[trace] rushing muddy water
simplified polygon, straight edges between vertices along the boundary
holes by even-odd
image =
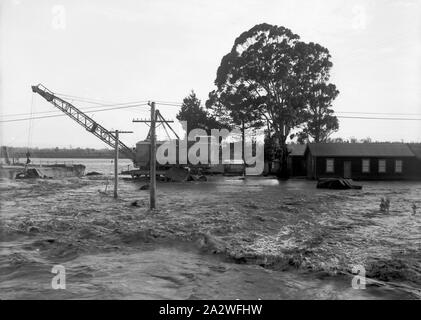
[[[246,299],[395,299],[421,298],[421,182],[362,182],[363,190],[332,191],[316,189],[314,181],[294,180],[283,182],[266,178],[250,178],[244,181],[237,178],[211,177],[208,182],[158,183],[158,209],[152,213],[148,209],[148,191],[138,190],[145,182],[120,181],[120,199],[113,200],[111,187],[105,192],[108,175],[79,179],[14,181],[6,180],[0,181],[1,205],[0,298],[81,299],[146,299],[150,298],[181,299],[231,298]],[[53,265],[64,265],[66,272],[66,290],[54,290],[51,286]],[[365,290],[352,289],[352,269],[356,264],[366,269],[367,285]],[[107,160],[97,161],[79,161],[87,165],[87,171],[102,171],[109,173],[112,168]],[[380,197],[388,196],[392,203],[389,214],[379,213]],[[411,214],[413,202],[419,207],[417,215]],[[136,199],[138,207],[131,205]]]

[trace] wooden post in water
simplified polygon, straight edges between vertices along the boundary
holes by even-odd
[[[246,170],[245,153],[245,126],[244,119],[242,119],[242,153],[243,171],[243,178],[247,177],[246,176]]]
[[[156,119],[155,102],[151,102],[151,118],[150,141],[151,141],[150,148],[150,209],[156,209]]]
[[[114,198],[118,199],[118,168],[119,150],[119,133],[134,133],[131,131],[123,131],[115,130],[115,144],[114,163]]]
[[[114,174],[115,178],[114,185],[114,198],[117,199],[118,195],[117,189],[118,187],[118,164],[119,150],[118,146],[119,136],[119,130],[116,130],[115,133],[115,148],[114,167]]]

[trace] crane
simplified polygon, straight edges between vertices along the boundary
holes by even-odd
[[[138,169],[121,172],[124,174],[130,174],[134,177],[149,174],[150,131],[146,140],[137,143],[135,151],[127,146],[116,137],[114,133],[106,129],[83,112],[69,102],[59,97],[50,90],[41,84],[32,87],[32,91],[40,95],[87,130],[114,149],[116,141],[118,141],[119,151],[124,154],[133,161],[134,166]],[[190,173],[179,165],[173,165],[167,164],[165,165],[158,165],[158,173],[163,174],[173,180],[187,179]],[[167,121],[157,109],[156,116],[156,121],[162,123],[169,139],[169,134],[165,127],[166,126],[171,130],[178,140],[181,139],[170,125],[171,121]],[[209,165],[189,165],[189,167],[203,167],[207,168]],[[136,122],[150,122],[145,120]]]
[[[50,90],[41,84],[35,85],[37,86],[32,86],[32,91],[39,94],[41,96],[75,121],[80,125],[111,147],[114,149],[117,138],[113,133],[106,129],[83,112],[77,108],[69,102],[61,98],[56,95]],[[119,140],[118,139],[119,150],[128,157],[135,163],[136,157],[136,152]]]

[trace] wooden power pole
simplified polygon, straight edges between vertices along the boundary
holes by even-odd
[[[155,101],[150,104],[151,108],[151,119],[150,142],[151,140],[150,149],[150,209],[156,209],[156,118]]]
[[[131,131],[123,131],[115,130],[115,145],[114,164],[114,178],[115,176],[114,183],[114,198],[117,198],[118,196],[118,169],[119,149],[119,133],[134,133]]]
[[[135,122],[150,123],[150,130],[149,134],[150,140],[150,159],[149,164],[150,186],[150,209],[156,209],[156,122],[167,124],[174,121],[168,121],[162,118],[162,117],[159,113],[155,108],[155,102],[151,102],[147,104],[151,107],[151,120],[132,120]],[[161,120],[157,119],[158,114]]]
[[[242,121],[242,154],[243,176],[245,179],[246,175],[246,170],[245,153],[245,127],[244,118]]]

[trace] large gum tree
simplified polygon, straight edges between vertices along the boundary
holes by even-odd
[[[260,24],[241,34],[236,40],[231,51],[223,57],[217,72],[215,83],[217,89],[209,93],[209,99],[206,104],[207,108],[212,109],[214,114],[222,120],[229,121],[233,124],[247,123],[249,127],[259,128],[266,127],[266,131],[272,136],[278,150],[277,155],[281,163],[278,176],[286,179],[288,175],[287,164],[288,152],[286,142],[293,131],[309,121],[309,103],[314,94],[314,86],[329,83],[329,71],[332,66],[329,51],[317,43],[307,43],[300,41],[300,37],[285,27],[266,24]]]

